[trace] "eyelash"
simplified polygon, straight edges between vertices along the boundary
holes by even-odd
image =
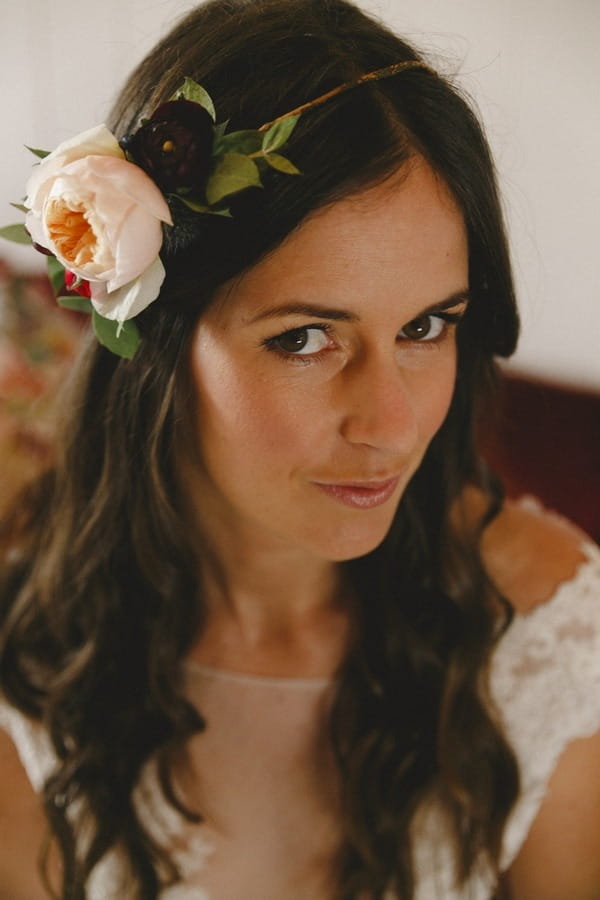
[[[326,347],[313,353],[304,354],[283,349],[280,344],[284,338],[313,331],[319,331],[328,335],[332,333],[332,326],[326,323],[321,323],[302,326],[288,330],[272,337],[265,339],[262,343],[266,349],[277,354],[285,360],[294,364],[300,364],[307,365],[314,362],[319,362],[330,349]],[[424,347],[428,345],[434,346],[446,337],[450,328],[457,325],[463,317],[464,313],[437,312],[417,317],[406,325],[405,328],[423,319],[437,319],[442,321],[442,328],[439,334],[432,338],[417,339],[405,338],[406,342],[416,344]]]

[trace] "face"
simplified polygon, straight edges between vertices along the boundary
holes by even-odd
[[[423,161],[415,160],[393,179],[334,204],[307,220],[271,255],[221,291],[198,325],[193,344],[192,369],[197,395],[197,429],[201,467],[195,487],[210,533],[226,535],[232,546],[277,550],[333,561],[355,558],[377,547],[388,531],[400,498],[446,414],[453,391],[456,361],[455,330],[468,302],[468,249],[463,219],[447,189]]]

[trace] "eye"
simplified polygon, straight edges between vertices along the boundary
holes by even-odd
[[[330,340],[326,332],[326,326],[306,326],[288,331],[273,338],[268,339],[267,344],[270,347],[286,354],[292,354],[298,356],[316,354],[330,345]]]
[[[449,323],[453,323],[459,320],[460,316],[449,314],[427,314],[418,317],[407,324],[399,333],[399,337],[406,340],[419,342],[433,341],[441,336]]]

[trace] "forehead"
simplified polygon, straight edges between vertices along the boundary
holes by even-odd
[[[379,184],[342,199],[315,213],[301,224],[278,248],[217,295],[217,308],[226,309],[243,303],[253,316],[274,300],[304,299],[362,306],[367,298],[404,298],[407,303],[429,305],[468,287],[468,247],[463,217],[446,185],[421,158],[416,158],[395,175]]]

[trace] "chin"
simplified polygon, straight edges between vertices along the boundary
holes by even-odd
[[[370,533],[354,534],[339,534],[332,540],[324,541],[321,547],[321,555],[326,557],[330,562],[346,562],[369,554],[381,545],[388,533],[391,526],[391,522],[383,529],[372,529]]]

